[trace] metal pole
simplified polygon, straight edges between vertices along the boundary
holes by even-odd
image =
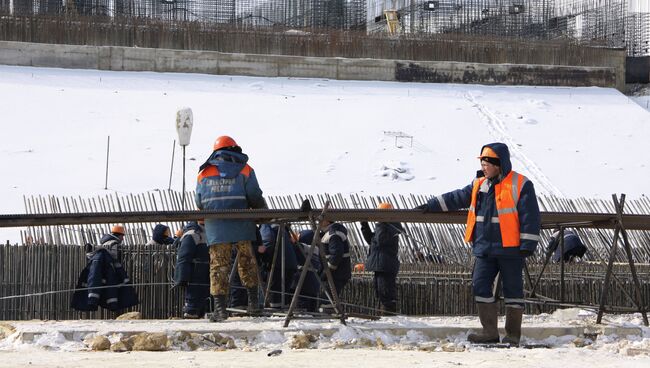
[[[285,252],[286,250],[284,246],[287,240],[285,235],[286,229],[286,225],[283,223],[281,227],[282,232],[281,239],[281,245],[280,243],[281,249],[281,284],[282,282],[281,289],[281,308],[284,308],[285,304],[285,291],[286,293],[285,286]]]
[[[564,227],[560,225],[560,236],[559,234],[560,239],[558,239],[560,242],[560,303],[564,303]]]
[[[175,149],[175,144],[176,140],[174,138],[173,142],[173,146],[171,164],[169,181],[169,185],[168,190],[171,190],[171,186],[173,169],[174,165]]]
[[[183,172],[182,185],[182,208],[184,211],[185,207],[185,196],[186,192],[185,185],[185,176],[186,158],[186,154],[185,156],[186,150],[186,146],[182,146],[183,150],[183,167],[182,174]]]
[[[106,166],[105,177],[105,188],[103,189],[107,190],[108,175],[109,167],[109,162],[110,144],[110,135],[108,136],[107,145]]]

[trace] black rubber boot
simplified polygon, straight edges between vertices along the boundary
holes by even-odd
[[[396,302],[390,302],[388,303],[382,307],[382,315],[385,316],[393,316],[397,314],[397,307]]]
[[[228,317],[228,313],[226,310],[226,295],[216,295],[214,297],[213,312],[207,315],[210,322],[220,322],[225,321]]]
[[[259,297],[258,290],[257,286],[252,288],[247,288],[247,292],[248,302],[247,311],[249,315],[254,316],[258,316],[261,314],[261,310],[259,306]]]
[[[523,312],[523,308],[518,308],[506,307],[506,322],[505,327],[506,335],[501,342],[514,346],[519,346],[521,334],[521,328]]]
[[[482,344],[499,343],[499,336],[497,324],[498,322],[498,314],[497,303],[478,303],[477,305],[480,319],[483,329],[480,334],[468,334],[468,341],[472,343]]]

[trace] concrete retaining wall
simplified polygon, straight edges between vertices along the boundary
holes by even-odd
[[[0,64],[8,65],[129,71],[177,72],[270,77],[289,77],[322,78],[345,80],[366,80],[444,83],[464,83],[500,85],[577,86],[591,86],[623,88],[625,81],[618,68],[602,67],[496,64],[458,62],[336,58],[224,53],[212,51],[194,51],[129,47],[61,45],[0,41]]]

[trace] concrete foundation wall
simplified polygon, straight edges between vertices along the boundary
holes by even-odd
[[[472,63],[460,62],[337,58],[225,53],[210,51],[197,51],[109,46],[93,46],[61,45],[0,41],[0,64],[10,65],[126,71],[174,72],[273,77],[323,78],[345,80],[366,80],[444,83],[463,83],[499,85],[576,86],[591,86],[623,88],[625,82],[619,68],[605,67],[564,66]]]

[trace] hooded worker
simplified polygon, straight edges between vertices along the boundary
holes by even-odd
[[[369,250],[365,270],[374,272],[373,280],[376,294],[381,303],[382,311],[391,315],[397,313],[397,291],[396,280],[400,264],[398,257],[399,238],[399,234],[403,232],[401,224],[396,222],[394,223],[380,222],[375,225],[373,232],[367,222],[361,222],[361,230],[364,238],[369,245]],[[391,203],[379,203],[378,209],[386,210],[394,208]]]
[[[249,209],[267,208],[253,168],[248,163],[248,157],[234,139],[228,136],[220,136],[215,141],[211,155],[201,167],[198,175],[195,200],[197,207],[202,210]],[[251,243],[256,240],[256,226],[254,221],[215,219],[207,217],[205,221],[205,228],[210,257],[210,292],[214,297],[214,312],[208,316],[212,322],[223,321],[228,317],[226,309],[226,297],[229,292],[229,275],[231,268],[232,247],[236,247],[238,252],[238,269],[240,278],[248,293],[248,313],[253,314],[259,313],[257,267]]]
[[[533,184],[527,177],[512,170],[508,147],[502,143],[493,143],[483,146],[479,157],[481,169],[471,184],[463,188],[434,197],[426,204],[416,207],[426,212],[442,212],[469,208],[468,212],[465,241],[471,244],[475,258],[475,266],[473,274],[473,291],[483,329],[481,333],[468,335],[468,340],[473,343],[495,343],[500,341],[497,327],[498,309],[492,287],[497,274],[501,273],[506,310],[506,335],[501,342],[513,345],[519,345],[524,304],[523,278],[522,274],[525,258],[534,253],[540,238],[541,217]]]

